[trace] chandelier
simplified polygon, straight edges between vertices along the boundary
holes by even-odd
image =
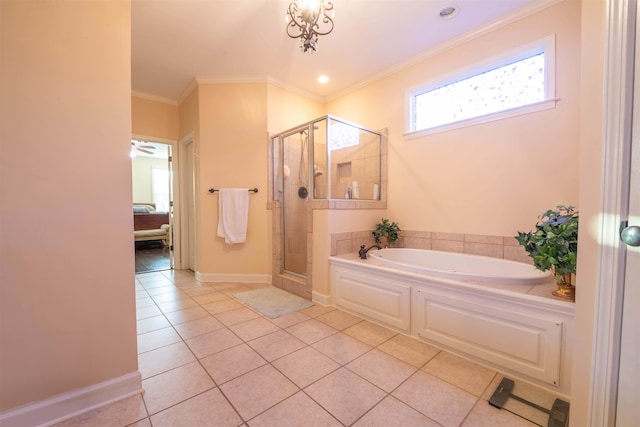
[[[318,35],[327,35],[332,31],[334,26],[333,19],[333,3],[323,0],[293,0],[289,5],[286,18],[287,26],[287,34],[292,38],[301,38],[301,44],[300,48],[303,52],[314,53],[317,49]]]

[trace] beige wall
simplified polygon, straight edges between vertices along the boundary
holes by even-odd
[[[209,84],[199,85],[199,123],[198,168],[196,172],[201,185],[196,191],[196,197],[200,202],[196,213],[200,228],[198,245],[200,257],[198,269],[201,274],[235,274],[264,275],[270,271],[270,254],[267,235],[271,230],[266,211],[267,197],[267,89],[264,83],[243,84]],[[229,245],[216,235],[218,219],[218,193],[210,194],[207,190],[212,187],[216,188],[235,187],[259,188],[259,193],[250,195],[250,201],[247,239],[245,243]]]
[[[137,372],[133,241],[132,237],[130,140],[131,134],[130,63],[130,7],[127,1],[58,2],[50,1],[32,2],[0,1],[0,37],[2,42],[0,115],[2,119],[0,170],[0,275],[0,412],[125,375]]]
[[[389,148],[388,215],[408,229],[495,235],[514,235],[517,230],[530,230],[541,212],[558,204],[578,204],[579,106],[580,40],[580,2],[565,1],[540,12],[476,38],[329,103],[327,109],[330,113],[373,129],[389,128]],[[557,108],[409,140],[404,140],[405,89],[454,72],[552,34],[556,34],[557,85]]]
[[[267,84],[267,120],[268,132],[271,134],[276,134],[305,123],[322,116],[326,114],[323,104],[273,84]]]
[[[195,158],[194,162],[195,176],[196,231],[197,239],[196,271],[202,274],[267,275],[271,273],[270,251],[271,247],[271,212],[266,209],[268,191],[267,164],[268,133],[279,132],[323,115],[322,104],[272,84],[262,83],[240,84],[199,84],[182,100],[177,108],[177,136],[167,130],[165,120],[173,120],[173,106],[132,96],[133,118],[133,133],[179,140],[191,134],[194,141]],[[217,208],[217,195],[208,193],[208,188],[239,187],[258,187],[260,192],[251,195],[248,236],[246,244],[226,245],[223,239],[216,236],[218,215]]]
[[[601,183],[602,177],[604,124],[603,93],[603,66],[605,58],[605,2],[586,0],[582,1],[582,48],[580,129],[580,223],[576,302],[576,339],[574,345],[573,372],[572,379],[571,422],[572,426],[589,426],[593,353],[593,341],[597,292],[596,285],[599,271],[598,246],[599,231],[597,227],[603,196]]]
[[[179,136],[178,107],[167,103],[146,99],[135,95],[131,97],[132,118],[131,116],[132,132],[135,135],[151,136],[169,140],[177,140]]]
[[[191,133],[196,141],[198,139],[200,123],[199,120],[199,91],[196,86],[180,103],[178,112],[179,130],[180,140]]]
[[[195,174],[196,234],[199,242],[196,258],[196,271],[203,274],[270,274],[271,222],[271,211],[266,210],[267,184],[266,154],[269,132],[276,133],[324,115],[322,104],[273,84],[198,84],[177,106],[136,96],[131,97],[133,134],[177,140],[193,135],[195,156],[194,163]],[[207,193],[208,187],[235,186],[259,187],[259,193],[251,196],[250,235],[246,244],[229,246],[215,235],[217,224],[217,196]]]

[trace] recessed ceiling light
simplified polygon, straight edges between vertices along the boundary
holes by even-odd
[[[328,77],[323,75],[324,76],[319,76],[317,80],[318,82],[319,83],[324,84],[328,82],[329,80],[329,78]]]
[[[458,14],[458,8],[454,6],[449,6],[442,8],[439,14],[440,17],[444,19],[448,19],[452,18]]]

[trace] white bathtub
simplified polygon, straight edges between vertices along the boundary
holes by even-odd
[[[551,291],[555,289],[555,282],[550,275],[538,271],[527,264],[479,256],[424,250],[396,248],[370,251],[366,260],[359,259],[355,253],[329,257],[331,304],[346,311],[485,365],[505,374],[532,382],[566,397],[570,396],[572,342],[574,323],[574,303],[552,298]]]
[[[521,285],[532,285],[542,283],[548,280],[550,274],[536,269],[531,265],[513,261],[483,256],[428,250],[401,248],[390,248],[379,250],[371,250],[368,255],[373,259],[397,268],[427,275],[458,280],[468,280],[493,283]]]

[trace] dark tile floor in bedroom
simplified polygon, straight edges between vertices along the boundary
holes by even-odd
[[[199,283],[191,272],[169,270],[136,275],[139,367],[143,380],[143,393],[64,422],[57,426],[134,426],[139,427],[190,426],[466,426],[532,426],[537,425],[506,411],[491,407],[487,401],[502,378],[499,373],[336,309],[316,305],[302,311],[271,320],[234,299],[233,294],[255,288],[261,285],[224,283]]]

